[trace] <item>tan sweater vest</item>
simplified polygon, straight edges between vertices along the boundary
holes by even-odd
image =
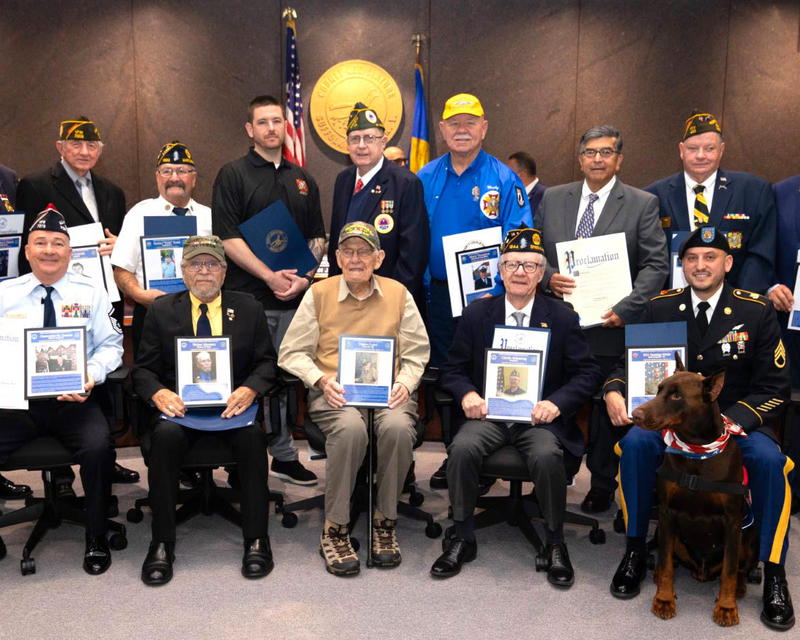
[[[339,347],[339,338],[340,334],[386,336],[398,337],[404,310],[407,292],[404,286],[397,281],[373,275],[380,287],[383,296],[376,291],[365,300],[358,301],[350,294],[341,302],[337,301],[342,275],[337,275],[315,284],[312,289],[319,328],[319,336],[315,364],[327,375],[336,374],[338,369]],[[395,357],[395,377],[398,373],[399,359]]]

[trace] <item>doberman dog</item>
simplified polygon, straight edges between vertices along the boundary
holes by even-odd
[[[724,384],[724,371],[707,377],[685,371],[679,357],[677,372],[661,383],[655,398],[635,409],[632,416],[634,423],[647,430],[665,430],[666,454],[662,466],[658,471],[658,563],[655,575],[657,590],[651,610],[658,618],[669,619],[676,614],[674,583],[674,564],[676,560],[691,569],[693,577],[703,582],[721,576],[719,595],[713,613],[714,622],[722,626],[731,626],[739,623],[736,599],[746,592],[745,576],[757,563],[757,535],[754,525],[742,530],[742,520],[746,489],[743,484],[742,454],[734,439],[728,437],[728,429],[717,404],[717,398]]]

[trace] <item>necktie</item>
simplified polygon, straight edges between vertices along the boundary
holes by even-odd
[[[197,322],[196,336],[201,337],[208,337],[212,336],[210,321],[207,314],[208,308],[204,302],[199,305],[200,315]]]
[[[94,221],[99,221],[99,217],[97,204],[94,192],[91,186],[91,180],[87,177],[77,178],[78,188],[79,192],[83,201]]]
[[[364,185],[362,180],[360,179],[362,178],[358,178],[355,187],[354,193],[359,193],[362,189]]]
[[[706,186],[697,183],[693,188],[693,190],[696,195],[693,211],[694,221],[694,229],[709,222],[709,212],[706,200],[703,193]]]
[[[589,238],[592,234],[595,222],[593,204],[599,197],[597,194],[591,193],[588,197],[589,202],[579,222],[576,233],[576,238]]]
[[[711,305],[706,301],[701,301],[698,305],[698,311],[696,317],[696,321],[700,332],[701,338],[705,334],[709,325],[706,311]]]
[[[179,216],[183,216],[187,214],[189,210],[188,208],[178,207],[173,207],[172,212],[173,210],[173,213]]]
[[[516,311],[511,313],[511,317],[512,316],[516,322],[516,327],[524,327],[524,321],[526,314],[520,311]]]
[[[46,297],[42,298],[42,302],[44,310],[43,313],[43,327],[56,327],[56,318],[54,306],[51,295],[55,287],[42,285],[46,292]]]

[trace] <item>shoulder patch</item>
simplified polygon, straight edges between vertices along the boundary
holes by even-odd
[[[666,290],[661,291],[659,294],[651,298],[653,301],[658,299],[667,298],[682,294],[684,292],[684,288],[681,287],[676,289]]]
[[[521,208],[524,207],[525,195],[522,189],[518,186],[515,187],[516,191],[517,200],[518,204]]]
[[[738,299],[759,304],[763,306],[767,306],[768,298],[757,293],[741,289],[733,289],[733,296]]]
[[[112,327],[117,333],[122,334],[123,332],[122,328],[121,328],[119,323],[113,314],[113,309],[109,311],[108,316]]]

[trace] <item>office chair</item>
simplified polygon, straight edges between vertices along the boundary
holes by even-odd
[[[25,501],[25,507],[0,515],[0,528],[26,522],[36,522],[24,546],[20,566],[22,576],[36,573],[36,565],[32,552],[49,530],[58,528],[63,521],[86,526],[85,497],[59,497],[52,473],[55,469],[71,466],[74,462],[71,454],[55,437],[40,435],[19,448],[0,467],[0,471],[30,470],[42,472],[44,497],[28,497]],[[118,514],[117,498],[113,495],[109,503],[108,518],[106,524],[109,531],[109,546],[116,551],[127,548],[126,530],[124,525],[110,519]],[[123,366],[108,375],[107,384],[122,386],[128,375],[128,369]],[[110,436],[114,439],[126,431],[128,423],[124,419],[121,429],[111,429]],[[3,549],[0,558],[5,554]]]

